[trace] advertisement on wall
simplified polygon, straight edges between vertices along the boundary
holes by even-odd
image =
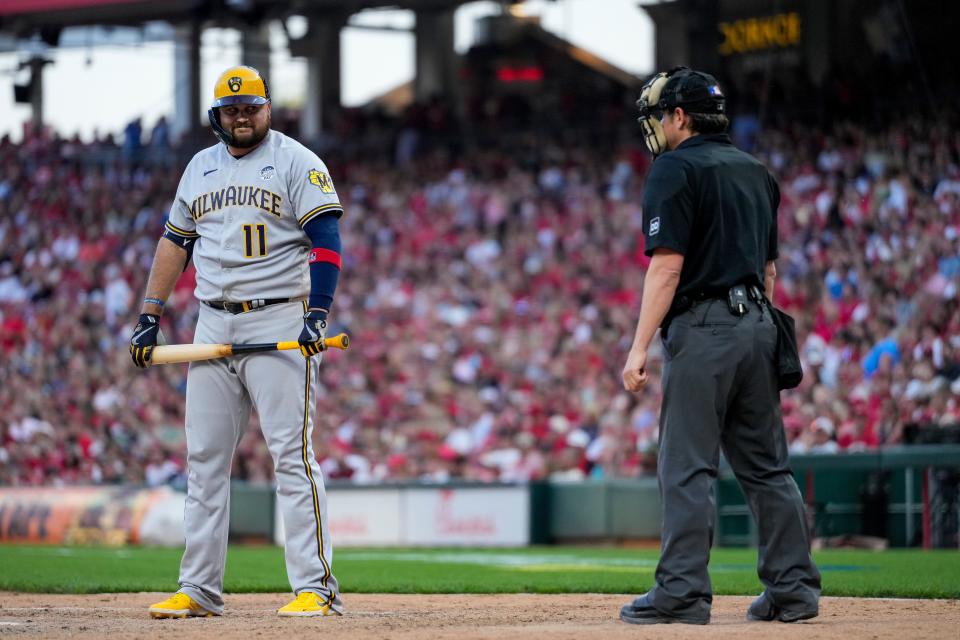
[[[328,493],[328,514],[331,533],[335,545],[376,546],[390,546],[399,544],[402,518],[402,509],[399,491],[387,490],[341,491],[333,490]]]
[[[411,515],[405,527],[406,538],[405,544],[417,546],[444,545],[481,546],[522,546],[529,543],[529,493],[526,487],[503,487],[499,488],[446,488],[405,492],[405,512]]]
[[[525,486],[411,487],[331,487],[328,492],[328,515],[331,532],[335,546],[521,546],[529,544],[530,516],[529,488]],[[131,487],[73,487],[69,488],[0,488],[0,543],[124,545],[135,544],[178,546],[183,544],[183,511],[185,495],[167,488],[146,489]],[[280,510],[276,509],[275,543],[282,544],[284,537]]]
[[[130,544],[159,544],[180,545],[183,540],[182,516],[183,508],[183,496],[167,488],[147,489],[132,487],[73,487],[69,488],[0,488],[0,543],[121,545]]]
[[[529,544],[529,492],[526,486],[506,486],[502,487],[435,487],[359,488],[328,487],[328,514],[334,546],[521,546]],[[284,539],[283,524],[278,512],[275,530],[275,543],[282,544]]]

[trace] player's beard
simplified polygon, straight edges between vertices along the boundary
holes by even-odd
[[[254,121],[248,121],[242,125],[238,124],[233,125],[231,133],[232,143],[230,146],[241,149],[245,149],[254,147],[260,143],[266,136],[271,126],[271,116],[268,114],[265,122],[262,127],[258,127]],[[240,134],[237,133],[237,129],[246,128],[250,129]]]

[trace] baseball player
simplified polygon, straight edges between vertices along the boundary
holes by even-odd
[[[318,372],[329,313],[341,266],[338,222],[343,210],[326,167],[316,155],[291,138],[271,129],[271,103],[265,79],[251,66],[228,68],[216,82],[209,120],[222,143],[198,152],[186,167],[152,265],[139,321],[132,336],[130,351],[137,367],[149,366],[153,348],[160,341],[159,320],[166,301],[191,255],[196,268],[196,297],[201,301],[195,343],[244,343],[276,341],[299,333],[300,351],[281,351],[190,363],[187,382],[185,427],[188,453],[188,489],[185,507],[186,546],[181,564],[178,593],[148,609],[155,618],[222,615],[222,586],[228,533],[230,477],[233,456],[252,409],[256,409],[275,467],[277,498],[286,533],[286,567],[296,600],[278,610],[280,616],[323,616],[343,614],[337,581],[331,571],[332,553],[323,480],[311,443]]]

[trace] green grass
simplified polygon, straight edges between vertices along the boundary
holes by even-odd
[[[584,593],[641,593],[651,586],[657,555],[655,550],[572,547],[538,547],[521,549],[345,549],[336,551],[334,568],[344,592],[391,593]],[[85,593],[175,590],[181,549],[141,548],[0,546],[0,590],[57,593]],[[824,595],[885,597],[960,598],[960,551],[891,550],[883,552],[830,550],[814,554],[823,574]],[[228,555],[225,584],[227,592],[288,592],[282,550],[267,546],[232,546]],[[715,594],[758,594],[761,588],[754,571],[755,551],[743,549],[722,549],[712,553],[711,570]]]

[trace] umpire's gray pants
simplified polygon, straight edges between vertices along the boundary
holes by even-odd
[[[657,609],[672,613],[697,616],[708,615],[712,601],[711,583],[707,569],[715,522],[714,481],[717,475],[720,446],[732,467],[757,522],[759,535],[758,576],[775,604],[781,608],[806,610],[818,603],[821,577],[810,554],[809,535],[802,498],[788,465],[788,456],[776,383],[775,354],[777,335],[768,311],[751,304],[748,313],[740,318],[731,314],[725,301],[706,301],[672,320],[664,340],[665,361],[658,458],[658,476],[662,505],[661,555],[650,596]]]

